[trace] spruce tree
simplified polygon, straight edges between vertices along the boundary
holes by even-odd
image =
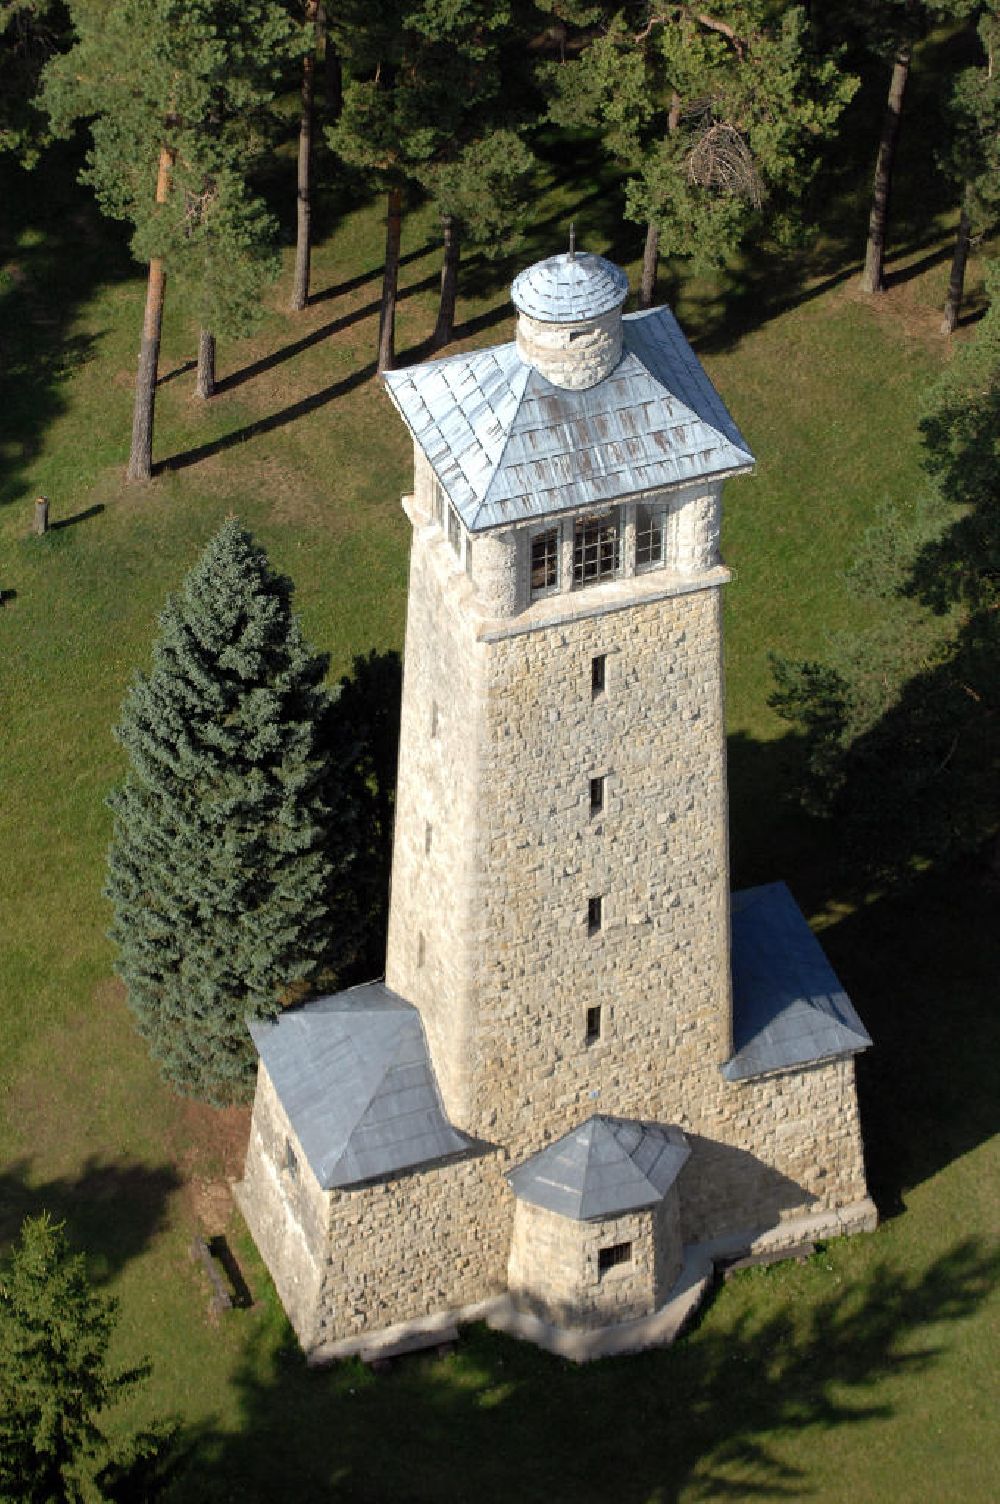
[[[115,816],[107,892],[115,908],[111,935],[119,947],[118,965],[137,1023],[165,1077],[182,1091],[218,1105],[245,1098],[252,1085],[255,1055],[246,1025],[247,1016],[270,1016],[346,955],[351,927],[338,912],[338,952],[331,938],[330,911],[337,870],[331,855],[342,823],[333,831],[324,793],[328,786],[328,758],[321,748],[318,727],[331,702],[323,683],[328,660],[310,649],[291,610],[292,583],[273,572],[263,551],[234,518],[224,523],[163,613],[150,673],[137,675],[127,695],[116,733],[130,757],[130,772],[109,800]]]
[[[7,1272],[0,1279],[0,1500],[28,1504],[88,1504],[111,1499],[152,1497],[151,1485],[169,1450],[167,1429],[108,1437],[99,1423],[103,1410],[120,1400],[146,1376],[146,1365],[119,1371],[108,1365],[108,1350],[115,1324],[115,1304],[92,1291],[82,1255],[71,1252],[62,1227],[44,1215],[26,1220]]]

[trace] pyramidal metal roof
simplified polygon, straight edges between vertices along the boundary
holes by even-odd
[[[596,1114],[508,1174],[508,1181],[518,1198],[580,1222],[611,1216],[657,1204],[670,1188],[691,1153],[681,1129]]]
[[[515,278],[511,288],[512,301],[518,310],[537,320],[547,322],[576,322],[598,317],[622,305],[628,296],[629,286],[626,274],[613,263],[595,253],[573,253],[555,255],[528,267]]]
[[[472,533],[610,502],[626,495],[747,470],[754,462],[752,453],[668,308],[664,307],[623,317],[624,355],[613,372],[597,384],[579,392],[557,387],[521,358],[513,342],[385,374],[388,392],[464,523]]]
[[[418,1010],[380,983],[374,981],[282,1013],[273,1021],[250,1021],[250,1033],[311,1168],[324,1189],[344,1187],[458,1154],[470,1147],[470,1140],[450,1125],[441,1105]]]
[[[723,1075],[731,1081],[851,1054],[867,1048],[873,1043],[785,883],[777,882],[732,895],[733,1056],[723,1067]]]

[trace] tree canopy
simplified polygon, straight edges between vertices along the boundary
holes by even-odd
[[[553,91],[552,116],[559,124],[600,126],[607,149],[626,171],[626,217],[650,227],[642,302],[650,302],[656,253],[685,257],[704,267],[719,265],[731,254],[766,201],[770,201],[772,229],[787,229],[814,170],[818,151],[857,86],[857,79],[841,70],[837,55],[820,56],[813,50],[805,11],[795,5],[776,14],[768,0],[722,0],[709,14],[687,5],[586,6],[581,14],[589,36],[577,59],[547,65],[543,75]]]

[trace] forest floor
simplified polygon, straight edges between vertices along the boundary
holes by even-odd
[[[414,1359],[378,1378],[356,1363],[308,1372],[228,1194],[242,1159],[249,1116],[182,1103],[156,1079],[114,977],[102,883],[110,820],[103,800],[124,766],[111,730],[131,674],[147,664],[159,610],[224,516],[235,511],[294,580],[307,634],[341,676],[358,653],[402,647],[408,535],[398,496],[409,487],[411,445],[373,371],[381,265],[382,206],[324,200],[309,309],[287,314],[288,267],[254,339],[221,347],[221,393],[207,405],[192,395],[196,332],[168,301],[155,434],[158,475],[144,488],[123,486],[143,285],[117,234],[102,224],[59,158],[8,193],[0,233],[0,591],[0,782],[0,1166],[0,1238],[10,1239],[27,1213],[49,1207],[89,1253],[94,1278],[120,1301],[119,1355],[151,1357],[153,1376],[132,1410],[176,1417],[186,1453],[171,1496],[180,1500],[611,1501],[634,1504],[711,1498],[984,1501],[1000,1497],[996,1436],[998,1157],[995,1135],[996,981],[1000,968],[996,899],[975,867],[923,875],[907,892],[858,892],[837,868],[832,834],[787,801],[800,750],[768,706],[768,653],[814,654],[856,611],[842,574],[882,499],[912,502],[921,487],[917,413],[950,348],[937,331],[954,215],[924,202],[915,137],[909,197],[900,194],[888,294],[874,303],[858,294],[863,201],[833,187],[821,241],[797,266],[758,256],[714,278],[664,278],[678,316],[759,458],[757,474],[728,488],[723,550],[736,575],[725,596],[734,888],[783,877],[806,910],[876,1043],[859,1067],[869,1174],[883,1220],[878,1233],[828,1245],[805,1263],[743,1273],[716,1291],[691,1333],[670,1350],[581,1369],[475,1327],[450,1357]],[[570,216],[582,247],[614,254],[636,279],[640,234],[619,222],[616,183],[552,163],[531,233],[514,261],[464,272],[457,347],[512,337],[507,282],[516,266],[561,248]],[[428,211],[417,207],[405,217],[398,343],[401,363],[416,357],[433,324],[439,258]],[[189,1246],[197,1232],[230,1236],[256,1301],[217,1320]],[[55,527],[43,540],[30,536],[33,498],[47,494]],[[964,338],[982,305],[981,263],[972,261]]]

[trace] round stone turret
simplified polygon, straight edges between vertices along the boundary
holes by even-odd
[[[580,391],[595,385],[615,369],[622,355],[622,307],[629,291],[626,273],[609,261],[595,254],[568,252],[537,262],[518,275],[511,286],[512,299],[519,313],[516,340],[519,355],[556,386]]]

